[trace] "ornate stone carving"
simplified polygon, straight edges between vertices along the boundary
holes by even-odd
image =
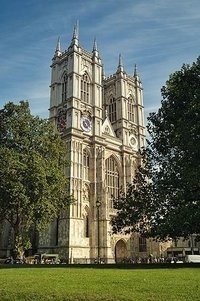
[[[137,136],[138,132],[137,127],[133,124],[129,124],[129,134],[131,135],[132,134],[136,136]]]
[[[92,118],[92,109],[88,106],[84,104],[82,104],[81,107],[81,117],[87,117]]]

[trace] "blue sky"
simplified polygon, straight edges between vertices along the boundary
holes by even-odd
[[[172,72],[180,69],[183,63],[193,63],[200,54],[200,0],[194,0],[61,0],[57,1],[53,0],[2,0],[0,14],[0,109],[9,101],[19,102],[21,100],[29,100],[32,113],[41,117],[48,117],[50,74],[50,65],[55,49],[58,36],[60,36],[62,50],[67,49],[71,41],[74,23],[79,19],[79,42],[88,51],[92,50],[94,37],[96,37],[99,51],[105,68],[106,75],[112,74],[117,70],[119,52],[121,53],[125,70],[128,74],[133,74],[134,64],[138,65],[138,71],[143,84],[144,94],[145,115],[158,109],[161,99],[160,90]]]

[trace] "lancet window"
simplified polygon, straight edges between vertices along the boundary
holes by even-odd
[[[132,97],[129,97],[128,100],[128,104],[127,102],[128,108],[127,112],[128,110],[128,120],[133,122],[135,121],[134,116],[134,112],[135,114],[134,109],[134,102]]]
[[[89,77],[87,73],[84,73],[84,74],[81,79],[81,100],[87,103],[91,102],[90,101],[90,84]]]
[[[83,155],[83,168],[84,178],[85,180],[89,180],[89,169],[90,165],[89,158],[89,154],[87,150],[85,149],[84,148]]]
[[[108,194],[110,198],[110,206],[112,209],[113,205],[112,201],[113,197],[116,198],[119,196],[119,173],[117,165],[115,160],[111,155],[106,161],[106,185],[108,190]]]
[[[116,112],[116,100],[113,96],[110,100],[109,107],[109,118],[111,122],[117,121],[116,120],[117,117]]]
[[[62,101],[65,101],[67,98],[67,76],[66,73],[63,77],[62,88]]]

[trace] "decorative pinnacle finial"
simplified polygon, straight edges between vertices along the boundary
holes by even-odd
[[[117,71],[119,72],[122,71],[123,73],[123,66],[121,52],[119,55],[119,62]]]
[[[76,46],[78,46],[78,20],[77,20],[75,25],[74,26],[73,37],[72,38],[71,47]]]
[[[99,58],[99,56],[97,44],[96,38],[95,36],[94,41],[92,53],[93,53],[93,58]]]
[[[93,53],[95,51],[98,51],[97,47],[96,36],[94,39],[93,49]]]
[[[138,74],[137,65],[135,63],[134,70],[134,76],[138,76]]]
[[[73,39],[78,39],[78,35],[79,25],[78,20],[77,20],[74,26],[73,37]]]
[[[58,50],[60,53],[61,48],[60,43],[60,37],[58,37],[56,49],[56,53]]]
[[[122,65],[122,57],[120,52],[119,57],[119,67],[123,66]]]
[[[79,36],[79,20],[77,18],[76,25],[76,30],[77,40]]]
[[[58,37],[56,48],[55,53],[55,55],[60,55],[61,54],[61,50],[60,37]]]

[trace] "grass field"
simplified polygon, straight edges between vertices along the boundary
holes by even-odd
[[[44,301],[89,301],[93,300],[100,301],[127,301],[131,300],[138,301],[165,301],[196,301],[200,300],[200,268],[140,269],[109,269],[87,268],[53,267],[31,268],[0,268],[0,301]]]

